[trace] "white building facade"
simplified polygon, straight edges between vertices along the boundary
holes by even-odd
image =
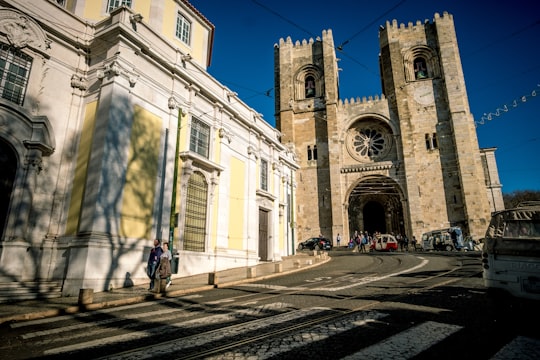
[[[280,133],[232,92],[208,74],[214,31],[214,26],[187,1],[80,1],[19,0],[0,2],[0,59],[3,65],[0,89],[0,128],[1,204],[0,281],[36,281],[58,283],[64,296],[76,295],[82,287],[99,291],[148,282],[145,271],[147,256],[155,238],[169,242],[179,261],[174,276],[183,276],[257,264],[261,261],[280,261],[281,257],[293,254],[295,248],[294,177],[298,167],[293,153],[279,142]]]

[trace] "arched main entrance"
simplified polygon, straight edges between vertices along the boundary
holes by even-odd
[[[382,176],[373,176],[365,179],[356,184],[349,196],[348,218],[349,220],[349,233],[352,234],[357,230],[366,231],[371,234],[375,232],[388,233],[405,233],[404,211],[402,207],[401,196],[401,192],[398,184],[392,179]]]
[[[3,169],[0,173],[0,236],[3,236],[4,231],[7,220],[12,192],[13,185],[15,178],[17,166],[17,160],[14,150],[4,140],[0,138],[0,169]]]

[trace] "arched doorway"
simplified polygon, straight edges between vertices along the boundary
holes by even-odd
[[[402,207],[400,186],[393,179],[383,176],[372,176],[364,179],[355,185],[351,191],[349,197],[348,217],[349,219],[349,233],[351,234],[358,230],[367,231],[371,234],[377,231],[381,233],[404,233],[404,210]]]
[[[0,169],[3,169],[0,173],[0,236],[3,236],[8,216],[13,185],[15,178],[17,166],[17,158],[12,148],[4,140],[0,138]]]
[[[363,230],[368,232],[369,234],[373,234],[374,232],[387,233],[387,227],[385,214],[385,210],[382,204],[376,201],[368,201],[363,208],[363,224],[364,222]]]

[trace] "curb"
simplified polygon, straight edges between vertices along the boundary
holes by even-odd
[[[264,280],[302,271],[316,267],[326,263],[332,259],[328,257],[325,259],[306,266],[277,273],[250,278],[225,282],[212,285],[205,285],[187,289],[173,290],[165,293],[141,295],[122,299],[106,301],[84,305],[74,305],[68,306],[62,309],[54,309],[0,317],[0,324],[12,321],[25,321],[58,316],[69,314],[74,314],[86,311],[97,310],[112,307],[126,305],[165,298],[176,297],[192,293],[209,290],[216,288],[224,288],[241,284],[246,283]]]

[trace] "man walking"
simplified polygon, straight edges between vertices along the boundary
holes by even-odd
[[[158,239],[154,239],[154,246],[151,250],[149,256],[147,266],[147,274],[150,279],[149,291],[152,291],[154,287],[154,281],[157,268],[159,264],[159,261],[163,251],[160,245],[160,241]]]

